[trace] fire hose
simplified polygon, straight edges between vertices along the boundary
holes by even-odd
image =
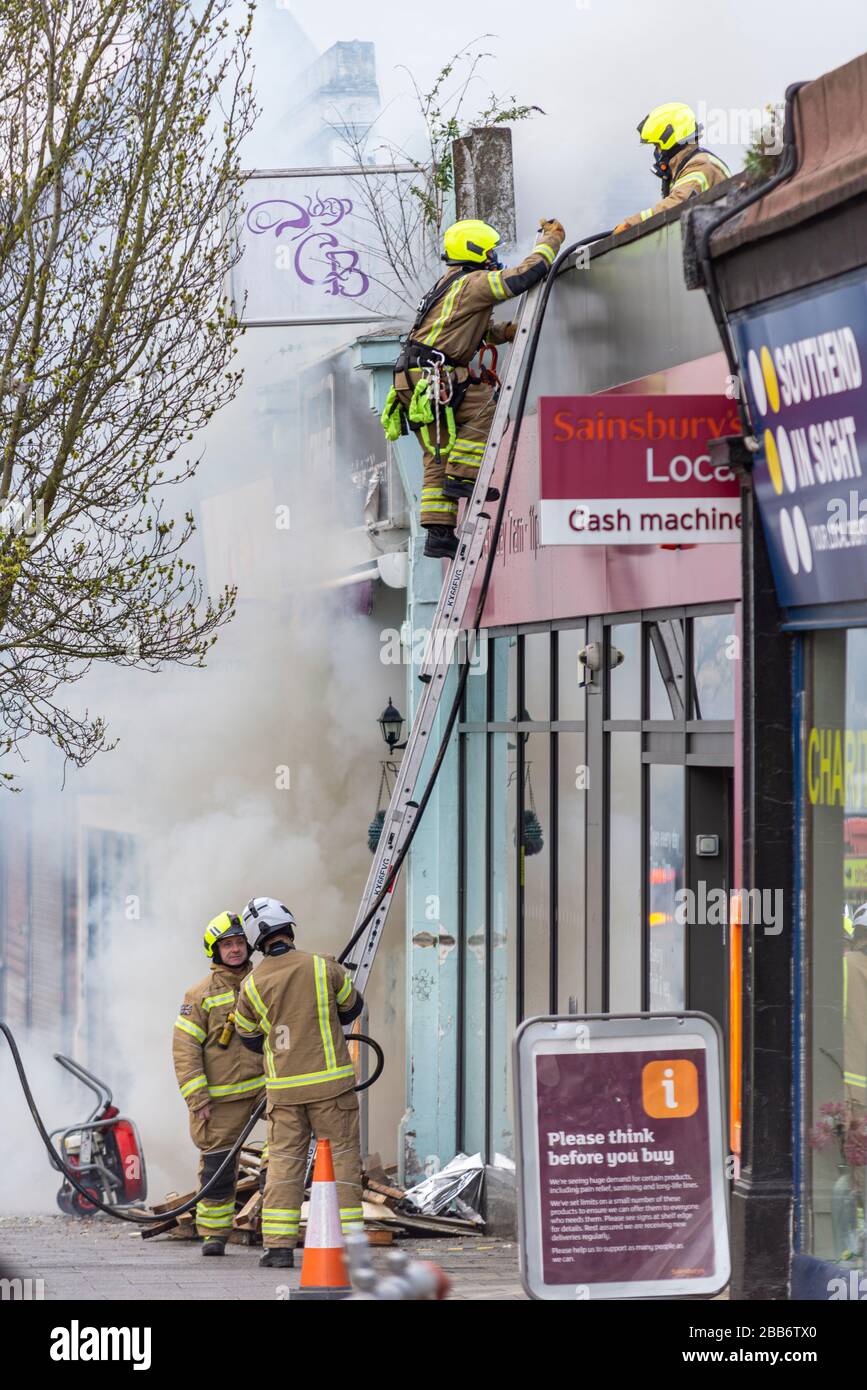
[[[181,1204],[160,1215],[122,1211],[98,1199],[92,1189],[83,1185],[73,1170],[63,1163],[53,1145],[37,1108],[14,1036],[6,1024],[0,1020],[0,1029],[8,1043],[29,1110],[54,1167],[62,1173],[67,1182],[87,1200],[88,1204],[117,1219],[138,1225],[158,1224],[192,1210],[215,1185],[233,1162],[241,1147],[265,1111],[266,1099],[262,1100],[251,1115],[250,1119],[216,1171],[198,1192]],[[377,1056],[377,1065],[371,1076],[354,1087],[355,1092],[366,1090],[379,1078],[384,1066],[384,1052],[375,1039],[356,1033],[351,1035],[351,1042],[359,1042],[371,1047]]]

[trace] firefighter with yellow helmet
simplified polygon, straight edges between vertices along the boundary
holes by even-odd
[[[264,1092],[263,1060],[243,1047],[234,1025],[239,992],[250,969],[251,948],[239,915],[223,911],[209,923],[204,935],[204,949],[212,964],[208,975],[186,992],[173,1029],[173,1061],[180,1092],[188,1106],[191,1138],[201,1154],[198,1173],[199,1188],[213,1176],[244,1128]],[[196,1229],[203,1238],[203,1256],[223,1255],[235,1215],[235,1194],[240,1156],[196,1207]]]
[[[702,129],[692,109],[684,103],[672,102],[655,107],[637,126],[640,142],[654,147],[654,172],[662,183],[662,198],[657,203],[625,219],[613,230],[617,233],[639,224],[660,213],[678,206],[690,198],[730,178],[730,171],[723,161],[698,144]]]
[[[469,365],[480,349],[513,341],[517,325],[493,321],[492,312],[497,305],[520,295],[546,276],[566,235],[556,219],[543,219],[533,250],[516,268],[504,268],[495,251],[501,239],[495,228],[477,219],[462,219],[446,229],[442,259],[449,269],[422,299],[394,373],[394,384],[381,419],[388,439],[395,439],[408,428],[417,434],[423,451],[423,477],[420,520],[427,533],[424,555],[449,558],[457,551],[456,527],[459,501],[471,496],[495,410],[495,382],[486,368],[474,376]]]

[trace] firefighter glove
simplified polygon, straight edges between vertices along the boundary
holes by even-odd
[[[562,242],[565,237],[565,231],[561,223],[556,219],[540,219],[540,230],[543,234],[555,236]]]

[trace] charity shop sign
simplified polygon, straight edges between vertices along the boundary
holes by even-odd
[[[734,319],[733,330],[755,433],[761,447],[752,473],[780,605],[790,610],[862,599],[867,595],[867,392],[863,381],[867,356],[867,272],[861,271],[746,311]]]
[[[373,166],[360,168],[255,173],[245,176],[243,202],[237,233],[240,257],[231,274],[231,295],[236,311],[247,326],[372,322],[404,317],[414,304],[414,292],[408,291],[397,270],[404,257],[409,264],[423,257],[422,228],[418,220],[406,222],[406,207],[414,201],[410,190],[418,176],[412,167]],[[398,254],[387,228],[407,227]]]
[[[741,432],[735,403],[721,395],[601,395],[539,398],[541,545],[693,545],[698,543],[739,541],[741,521],[738,481],[728,465],[712,463],[708,445],[716,438]]]
[[[717,1023],[700,1013],[668,1015],[563,1017],[528,1019],[517,1031],[514,1047],[517,1128],[521,1276],[528,1295],[543,1300],[713,1296],[727,1286],[730,1270],[721,1068],[722,1042]]]

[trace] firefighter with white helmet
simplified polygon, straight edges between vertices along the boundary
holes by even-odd
[[[702,129],[692,108],[681,102],[669,102],[655,107],[637,126],[640,142],[654,148],[654,173],[662,182],[662,199],[653,205],[627,218],[615,227],[615,234],[639,224],[660,213],[678,206],[690,198],[730,178],[730,171],[721,159],[698,144]]]
[[[424,454],[420,522],[427,532],[424,555],[449,558],[457,551],[456,527],[459,501],[472,495],[495,409],[495,379],[484,363],[478,375],[471,374],[470,362],[481,349],[513,341],[517,325],[492,320],[496,305],[519,296],[546,276],[564,240],[564,229],[556,219],[543,219],[532,251],[517,267],[504,268],[496,252],[501,237],[494,227],[478,219],[462,219],[445,230],[442,259],[449,269],[422,299],[394,373],[394,384],[381,419],[388,439],[394,440],[408,428],[417,434]]]
[[[354,1072],[342,1028],[360,1014],[364,1004],[348,971],[331,957],[299,951],[294,944],[296,922],[290,910],[276,898],[258,897],[249,902],[242,918],[264,959],[245,979],[235,1018],[240,1037],[252,1054],[264,1054],[268,1123],[268,1166],[262,1206],[263,1266],[291,1268],[297,1243],[310,1137],[329,1139],[331,1145],[343,1233],[363,1229],[359,1111]]]
[[[223,911],[209,923],[204,935],[204,949],[212,964],[208,975],[186,992],[173,1029],[173,1060],[179,1088],[188,1107],[191,1136],[201,1155],[198,1172],[199,1188],[214,1175],[248,1122],[264,1091],[263,1061],[243,1047],[233,1025],[239,992],[251,969],[251,949],[239,915]],[[234,1217],[236,1182],[241,1155],[196,1207],[196,1227],[204,1240],[202,1255],[223,1255]]]

